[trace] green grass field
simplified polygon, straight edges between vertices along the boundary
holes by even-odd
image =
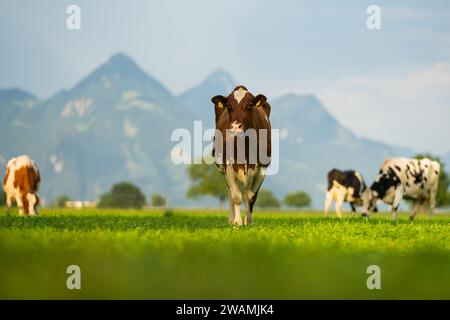
[[[225,211],[185,210],[164,211],[90,210],[42,210],[39,218],[27,218],[6,214],[5,209],[0,209],[0,298],[41,299],[91,298],[160,299],[343,299],[347,298],[356,299],[450,298],[450,215],[439,215],[431,222],[423,215],[411,223],[403,213],[398,222],[391,222],[386,214],[376,215],[367,221],[361,218],[325,219],[317,212],[255,212],[255,226],[233,229],[228,225]],[[81,290],[67,290],[66,285],[66,267],[73,264],[81,267]],[[381,290],[368,290],[366,286],[367,277],[366,268],[374,264],[381,267]]]

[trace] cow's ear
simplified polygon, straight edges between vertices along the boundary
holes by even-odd
[[[267,115],[268,116],[270,116],[271,108],[270,104],[267,102],[267,98],[263,95],[262,94],[258,94],[254,99],[253,101],[253,105],[256,107],[262,107]]]
[[[226,108],[226,104],[227,100],[224,96],[220,95],[216,95],[218,96],[214,96],[211,100],[214,105],[215,109],[216,121],[216,123],[219,118],[221,114],[224,110]]]

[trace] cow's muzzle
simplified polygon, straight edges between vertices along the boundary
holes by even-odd
[[[244,135],[244,128],[243,124],[237,121],[233,121],[235,122],[231,123],[231,126],[229,130],[227,130],[227,134],[232,137],[240,136]]]

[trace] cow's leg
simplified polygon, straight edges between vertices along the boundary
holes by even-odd
[[[437,187],[433,187],[430,191],[429,196],[429,201],[428,199],[429,205],[429,218],[432,219],[434,218],[435,207],[436,205],[436,201]]]
[[[244,201],[244,225],[252,224],[251,223],[251,216],[249,213],[250,209],[249,208],[249,200],[247,195],[248,191],[248,189],[246,188],[243,189]],[[250,216],[250,222],[249,219],[249,214]]]
[[[336,214],[338,218],[342,218],[341,207],[344,201],[345,197],[345,190],[341,188],[338,190],[336,199],[335,203],[335,206]]]
[[[392,206],[392,207],[391,211],[392,209],[391,219],[392,221],[396,221],[397,220],[398,212],[396,207]]]
[[[6,205],[8,209],[10,209],[12,205],[12,195],[10,194],[6,194]]]
[[[352,215],[352,219],[354,216],[355,218],[356,212],[357,214],[356,209],[353,203],[350,203],[352,213],[351,217]]]
[[[253,223],[253,219],[252,214],[259,190],[265,178],[265,169],[263,168],[258,168],[252,180],[251,187],[250,186],[249,191],[247,194],[249,209],[248,215],[246,215],[246,219],[248,224],[249,224]]]
[[[244,187],[244,193],[245,211],[244,224],[247,225],[252,224],[253,222],[251,209],[250,211],[250,202],[252,201],[254,194],[251,190],[249,185],[248,187],[248,185]]]
[[[234,219],[232,223],[234,225],[242,225],[242,219],[240,211],[240,204],[242,200],[242,195],[237,182],[236,175],[232,166],[227,166],[226,170],[225,175],[230,192],[230,208],[232,208],[234,215]],[[231,217],[231,212],[230,215]]]
[[[229,216],[228,220],[229,224],[233,224],[235,215],[234,211],[234,207],[232,199],[230,187],[228,185],[228,189],[229,207]]]
[[[435,195],[429,198],[429,219],[433,219],[434,217],[435,208],[436,204],[435,199]]]
[[[403,188],[401,187],[397,187],[395,193],[394,200],[392,206],[392,220],[395,221],[397,220],[398,210],[398,208],[403,197]]]
[[[252,199],[254,194],[251,190],[251,187],[256,173],[257,172],[249,168],[246,175],[241,176],[241,177],[243,184],[243,191],[245,207],[244,225],[247,225],[252,223],[252,218],[250,208],[250,203]]]
[[[343,201],[339,200],[335,202],[335,206],[336,214],[338,218],[342,218],[341,208]]]
[[[25,214],[24,210],[23,205],[22,197],[20,195],[16,195],[15,198],[17,206],[19,210],[19,214],[20,216],[24,216]]]
[[[421,204],[418,200],[414,200],[413,202],[413,206],[411,214],[409,217],[410,220],[413,221],[417,213],[418,212],[421,205]]]
[[[252,212],[253,206],[252,204],[252,209],[250,209],[250,204],[252,203],[255,193],[254,195],[253,191],[248,187],[244,189],[245,212],[244,223],[245,225],[249,225],[253,223]]]
[[[253,220],[252,213],[254,204],[256,200],[257,193],[253,192],[250,187],[249,189],[245,191],[245,205],[246,203],[244,222],[245,225],[253,224]]]
[[[6,194],[6,199],[7,213],[9,214],[11,212],[12,200],[13,199],[11,194],[9,193]]]
[[[333,197],[332,189],[330,189],[326,194],[326,196],[324,208],[324,217],[328,217],[329,209],[330,208]]]
[[[28,215],[33,216],[37,216],[37,214],[34,208],[35,203],[35,199],[34,195],[33,195],[29,193],[29,194],[26,195],[28,203]]]

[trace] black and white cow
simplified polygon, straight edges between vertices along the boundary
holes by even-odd
[[[362,176],[359,172],[352,170],[343,171],[336,169],[332,169],[328,174],[328,187],[326,197],[324,212],[326,218],[332,201],[334,199],[336,214],[339,218],[343,218],[340,209],[344,201],[350,204],[352,211],[352,216],[356,215],[356,210],[355,206],[359,206],[362,205],[362,201],[361,196],[366,189],[366,185]]]
[[[397,220],[397,211],[401,201],[405,196],[413,201],[413,208],[409,219],[413,220],[418,210],[425,202],[429,202],[429,217],[433,217],[435,206],[435,200],[438,188],[440,169],[440,163],[426,158],[420,160],[416,159],[402,158],[391,158],[385,160],[374,183],[363,194],[363,214],[368,216],[379,199],[392,206],[392,219]]]

